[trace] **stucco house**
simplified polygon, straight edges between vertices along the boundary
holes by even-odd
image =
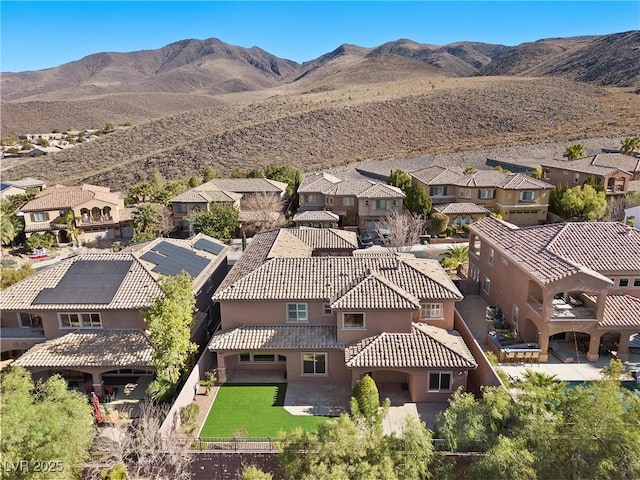
[[[410,172],[410,176],[429,191],[434,205],[453,203],[474,203],[500,215],[505,220],[518,225],[533,225],[538,224],[546,220],[549,201],[549,193],[555,186],[522,173],[507,173],[496,170],[482,170],[466,173],[458,172],[454,170],[439,166],[433,166],[421,170]]]
[[[372,233],[375,229],[375,222],[390,213],[402,211],[404,194],[399,188],[370,180],[366,179],[348,179],[344,180],[326,173],[316,173],[305,176],[298,189],[299,201],[299,212],[318,210],[327,210],[339,216],[339,226],[358,226],[361,231],[366,230]]]
[[[469,248],[469,291],[478,291],[490,305],[498,307],[509,326],[525,342],[538,343],[541,350],[540,361],[547,361],[550,350],[564,350],[568,358],[583,354],[588,361],[596,361],[602,353],[614,352],[617,357],[624,360],[628,357],[630,335],[640,331],[640,231],[617,222],[588,222],[552,224],[520,228],[507,222],[487,217],[471,225]]]
[[[24,204],[20,210],[24,214],[25,228],[25,233],[27,237],[36,232],[53,232],[60,243],[66,243],[71,241],[67,223],[64,219],[65,214],[71,209],[75,215],[74,227],[82,231],[81,242],[86,243],[98,240],[112,240],[121,238],[131,232],[131,219],[129,214],[125,214],[124,200],[120,192],[111,192],[109,188],[87,184],[77,186],[68,186],[56,185],[42,190],[35,198]]]
[[[453,328],[454,304],[463,297],[437,261],[390,254],[351,256],[358,242],[353,232],[329,229],[284,229],[258,234],[212,298],[220,304],[222,329],[211,338],[209,349],[217,354],[219,379],[225,381],[239,371],[278,370],[287,382],[353,384],[365,374],[371,375],[378,383],[399,385],[408,391],[413,402],[443,402],[458,387],[466,388],[468,373],[478,366],[463,339]]]
[[[100,393],[106,377],[135,374],[152,376],[151,345],[144,316],[145,311],[161,293],[158,281],[161,275],[173,276],[185,270],[193,277],[197,311],[192,329],[192,340],[203,346],[218,325],[219,316],[211,301],[211,296],[227,272],[227,246],[210,237],[199,235],[190,240],[158,239],[138,245],[117,253],[87,253],[65,259],[0,292],[2,311],[0,315],[0,346],[3,359],[14,359],[15,365],[22,365],[36,375],[48,375],[58,372],[74,382],[91,381],[94,389]]]
[[[581,186],[593,179],[602,185],[607,196],[626,195],[628,191],[629,183],[633,178],[633,174],[617,166],[609,165],[610,161],[603,161],[599,157],[607,154],[599,154],[595,156],[571,161],[548,160],[540,164],[543,171],[543,179],[554,185],[566,185],[570,187]]]

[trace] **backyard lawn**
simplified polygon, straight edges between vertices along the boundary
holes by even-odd
[[[235,437],[240,431],[243,437],[258,438],[276,437],[280,430],[290,431],[298,427],[309,431],[316,430],[318,425],[326,421],[329,417],[302,415],[304,416],[292,415],[283,408],[287,384],[250,385],[234,384],[228,384],[220,387],[214,402],[200,434],[201,438],[221,437],[226,438]]]

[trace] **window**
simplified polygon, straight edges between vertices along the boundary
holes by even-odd
[[[33,215],[33,220],[36,222],[43,222],[48,220],[48,213],[46,212],[34,212]]]
[[[323,315],[333,315],[332,309],[331,308],[330,303],[326,302],[324,303],[323,304]]]
[[[460,189],[459,191],[459,195],[457,195],[461,198],[471,198],[471,193],[470,189]]]
[[[634,281],[633,286],[636,287],[640,287],[640,278],[635,278]]]
[[[254,353],[253,356],[253,361],[256,362],[271,362],[271,363],[276,361],[276,358],[274,354],[262,353]]]
[[[256,352],[245,352],[238,355],[239,362],[244,363],[273,363],[286,362],[286,357],[282,355],[276,355],[272,353]]]
[[[303,370],[302,371],[303,375],[327,375],[327,370],[326,353],[302,353]]]
[[[176,213],[184,214],[187,213],[187,204],[181,203],[177,203],[173,205],[175,205],[175,209]]]
[[[361,329],[365,328],[364,317],[364,313],[345,312],[343,315],[343,324],[342,329]]]
[[[58,313],[61,328],[101,328],[101,318],[99,313]]]
[[[303,303],[291,303],[287,305],[287,322],[304,322],[308,321],[307,312],[307,304]]]
[[[490,265],[493,265],[494,257],[495,253],[494,249],[490,247],[489,250],[489,254],[488,261]]]
[[[421,318],[433,319],[438,318],[442,318],[442,304],[438,303],[429,303],[427,304],[423,304],[421,308]]]
[[[489,278],[485,275],[483,275],[482,288],[482,289],[486,294],[490,294],[491,282]]]
[[[382,199],[378,199],[374,201],[374,209],[377,210],[386,210],[386,200]]]
[[[326,203],[327,205],[331,205],[331,207],[334,203],[334,198],[332,197],[326,197]]]
[[[343,206],[353,206],[354,204],[354,198],[352,197],[344,197],[342,200],[342,201]]]
[[[369,206],[369,201],[367,198],[365,201],[365,206]]]
[[[515,304],[513,304],[512,312],[512,316],[513,324],[516,330],[518,329],[519,313],[519,307]]]
[[[578,173],[574,173],[574,183],[579,183],[580,179],[580,174]]]
[[[38,315],[26,312],[18,312],[20,322],[20,326],[24,328],[42,327],[42,318]]]
[[[305,194],[302,196],[306,204],[307,203],[311,203],[315,202],[315,195],[313,194]]]
[[[494,190],[492,189],[481,189],[479,192],[479,198],[482,199],[493,199],[494,197]]]
[[[479,270],[477,266],[471,263],[470,262],[469,269],[469,276],[474,282],[478,282],[479,278]]]
[[[445,194],[445,187],[443,186],[432,186],[434,187],[430,187],[430,195],[433,196],[444,196]]]
[[[429,386],[428,390],[436,392],[439,391],[451,391],[451,379],[452,375],[451,372],[429,372]]]
[[[621,278],[619,281],[619,287],[623,287],[624,288],[629,286],[629,278]]]
[[[239,361],[242,362],[251,362],[251,355],[248,353],[242,353],[240,354],[239,355]]]
[[[395,199],[392,201],[392,205],[395,207],[396,207],[398,203],[397,199]]]
[[[462,225],[464,221],[462,216],[458,216],[454,219],[453,224],[457,226],[458,226]]]
[[[534,201],[535,197],[535,195],[534,191],[522,191],[520,194],[520,201],[525,202],[530,202]]]

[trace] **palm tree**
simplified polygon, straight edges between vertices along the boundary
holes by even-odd
[[[1,243],[5,245],[9,245],[13,240],[17,234],[15,226],[8,215],[4,214],[0,214],[0,237]]]
[[[135,238],[141,240],[154,238],[153,231],[155,225],[157,214],[155,205],[151,204],[141,204],[133,211],[132,216]]]
[[[621,148],[621,152],[627,155],[633,155],[636,151],[640,150],[640,137],[627,137],[621,141],[622,146]]]
[[[80,246],[78,239],[82,232],[81,230],[77,228],[77,216],[76,218],[75,213],[71,208],[63,214],[62,219],[66,224],[67,234],[71,237],[72,241],[76,246]]]
[[[449,268],[453,270],[455,269],[456,273],[459,274],[461,268],[464,264],[468,262],[469,249],[467,244],[459,244],[449,247],[442,255],[442,259],[440,263],[444,267]]]

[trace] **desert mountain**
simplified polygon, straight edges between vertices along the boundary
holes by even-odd
[[[393,56],[398,64],[406,58],[409,70],[414,70],[417,62],[424,64],[428,72],[452,77],[487,76],[561,76],[580,81],[613,86],[640,86],[640,63],[638,59],[640,48],[640,30],[610,35],[542,40],[513,47],[472,42],[459,42],[444,46],[422,44],[405,39],[389,42],[375,48],[342,45],[335,50],[303,64],[279,58],[257,47],[244,48],[227,44],[217,39],[179,41],[156,50],[147,50],[128,53],[97,53],[57,67],[38,71],[15,73],[1,73],[2,101],[63,100],[118,93],[189,93],[211,95],[267,89],[310,78],[315,81],[359,65],[368,60],[374,60],[370,65],[379,65],[375,58]],[[399,76],[403,68],[396,68]]]

